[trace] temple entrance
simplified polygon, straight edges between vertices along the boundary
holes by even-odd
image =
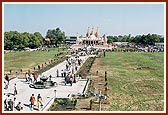
[[[85,40],[81,43],[84,44],[91,45],[95,45],[99,44],[99,41],[93,41],[89,40]]]

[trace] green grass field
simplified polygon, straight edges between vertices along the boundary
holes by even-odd
[[[58,48],[52,49],[54,48],[50,49],[52,48],[48,49],[51,51],[47,52],[49,51],[42,51],[26,52],[16,52],[8,53],[4,54],[4,69],[5,73],[8,72],[10,71],[8,70],[12,70],[13,72],[18,71],[20,71],[20,69],[31,69],[38,66],[38,64],[45,63],[45,62],[47,63],[52,59],[54,59],[55,55],[61,52],[64,52],[63,56],[65,54],[66,50],[62,51],[62,48],[61,50],[60,48],[58,53]]]
[[[108,86],[108,99],[110,103],[108,110],[113,111],[163,111],[164,109],[164,54],[162,53],[135,53],[127,52],[129,53],[123,52],[112,52],[107,53],[106,51],[106,56],[102,58],[99,58],[97,62],[94,64],[92,68],[101,68],[99,73],[103,73],[107,70]],[[92,75],[96,72],[92,70]],[[98,61],[99,63],[98,65],[97,63]],[[103,74],[101,75],[104,76]]]
[[[143,53],[123,52],[106,52],[106,56],[101,58],[96,58],[91,68],[90,72],[93,76],[98,69],[100,76],[104,77],[104,72],[107,71],[108,91],[108,98],[107,100],[111,103],[105,109],[111,111],[163,111],[164,109],[164,53]],[[31,52],[22,52],[8,53],[4,55],[4,69],[6,73],[11,69],[14,71],[18,71],[22,68],[31,68],[40,64],[48,61],[54,58],[55,54],[58,54],[58,49],[51,49],[48,53],[47,51]]]

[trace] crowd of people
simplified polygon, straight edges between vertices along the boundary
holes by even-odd
[[[23,107],[21,106],[21,102],[18,102],[16,98],[17,94],[18,94],[17,85],[15,82],[14,84],[10,84],[11,85],[13,85],[13,93],[7,94],[9,93],[5,94],[4,92],[4,96],[6,96],[4,102],[4,106],[5,110],[10,111],[15,111],[15,110],[19,111],[23,110]],[[10,79],[9,78],[8,74],[5,75],[4,84],[5,84],[4,89],[7,90],[9,86],[9,84]],[[14,96],[11,96],[12,95]]]
[[[21,102],[19,101],[18,103],[17,98],[18,91],[17,88],[17,77],[16,80],[13,84],[11,83],[10,85],[13,85],[13,93],[4,93],[5,98],[4,101],[4,107],[5,111],[21,111],[23,110],[23,106]],[[38,94],[37,99],[37,104],[35,104],[35,97],[34,99],[32,98],[34,95],[33,93],[30,99],[30,103],[29,107],[31,111],[32,109],[33,111],[34,105],[37,106],[38,110],[41,110],[42,102],[42,98],[40,94]],[[37,81],[37,75],[35,74],[30,74],[26,72],[25,76],[26,78],[26,82],[31,83],[35,83],[33,82]],[[4,89],[6,90],[8,89],[10,80],[8,74],[5,75],[4,84],[5,84]]]
[[[16,98],[15,96],[12,100],[12,98],[10,94],[7,94],[5,99],[4,102],[4,107],[6,111],[19,111],[23,110],[23,108],[20,101],[19,103]],[[4,93],[4,95],[5,95],[5,94]]]
[[[21,102],[20,101],[18,102],[16,97],[15,96],[13,97],[9,94],[5,95],[7,94],[4,94],[6,97],[4,101],[4,107],[6,111],[22,111],[23,110],[23,106]],[[39,112],[41,110],[43,105],[42,102],[42,98],[40,94],[37,95],[37,98],[35,98],[34,94],[32,94],[29,101],[30,101],[29,107],[31,112],[32,110],[33,112],[35,105],[37,108]]]
[[[77,79],[76,80],[77,77],[75,73],[75,71],[76,73],[78,69],[78,65],[79,67],[83,62],[84,61],[76,57],[74,58],[70,57],[72,58],[67,59],[66,62],[66,66],[64,70],[62,68],[61,73],[61,77],[64,77],[64,81],[65,85],[68,84],[70,84],[72,87],[72,83],[76,83]]]
[[[83,62],[83,60],[78,57],[72,57],[66,60],[65,68],[64,69],[56,70],[56,76],[58,77],[62,77],[64,80],[65,85],[70,84],[72,87],[72,84],[77,82],[78,80],[78,76],[76,76],[76,73],[79,67]],[[23,102],[17,101],[17,96],[19,92],[18,91],[17,86],[17,82],[12,83],[14,84],[10,84],[11,85],[13,85],[13,93],[4,93],[4,96],[6,96],[4,100],[4,107],[6,111],[22,111],[24,110],[23,106]],[[29,103],[30,101],[29,105],[30,111],[33,111],[35,107],[38,111],[42,110],[43,102],[42,103],[42,98],[40,94],[37,95],[37,97],[36,99],[34,94],[33,94],[30,96]],[[25,79],[26,83],[31,84],[35,83],[36,82],[38,77],[44,77],[44,75],[38,75],[34,73],[25,72]],[[5,84],[4,89],[8,90],[9,84],[10,80],[8,74],[5,75],[4,84]],[[50,75],[50,77],[49,75],[50,81],[52,76]]]

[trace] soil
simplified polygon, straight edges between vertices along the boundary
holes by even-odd
[[[90,95],[90,91],[95,93],[96,94],[100,93],[98,92],[101,91],[101,94],[104,95],[105,95],[105,82],[106,84],[104,77],[96,76],[92,76],[92,81],[91,81],[93,84],[93,86],[90,86],[88,90],[87,95],[90,97],[80,99],[77,99],[77,104],[75,108],[75,111],[99,111],[99,98],[95,97],[91,97],[88,95]],[[102,100],[101,103],[102,101],[102,106],[101,110],[103,111],[107,111],[107,107],[108,107],[110,103],[109,103],[108,99],[106,100]],[[92,109],[90,109],[90,100],[93,100]],[[88,77],[90,77],[89,75]]]
[[[96,58],[93,63],[90,69],[89,73],[91,73],[91,75],[87,76],[86,77],[86,78],[90,78],[91,80],[90,85],[88,89],[86,98],[78,99],[77,100],[77,104],[74,111],[99,111],[99,98],[95,97],[91,97],[90,94],[90,92],[94,92],[95,94],[99,94],[99,91],[101,91],[101,94],[104,95],[106,95],[107,93],[106,91],[106,94],[105,93],[105,88],[107,88],[105,80],[105,70],[102,68],[101,63],[101,58]],[[103,111],[107,111],[110,103],[109,102],[108,98],[107,100],[103,100],[101,101],[102,105],[102,106],[101,110]],[[90,107],[90,103],[91,99],[93,102],[91,109]]]

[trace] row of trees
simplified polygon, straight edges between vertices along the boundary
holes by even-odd
[[[7,49],[11,50],[16,48],[17,49],[23,49],[26,47],[33,48],[31,49],[41,47],[45,45],[55,45],[57,48],[58,44],[60,44],[64,43],[66,37],[65,36],[65,32],[63,32],[58,28],[54,29],[50,29],[48,30],[46,35],[45,38],[49,38],[53,41],[48,44],[44,41],[44,39],[40,33],[38,32],[36,32],[33,34],[25,32],[24,33],[20,33],[16,31],[5,32],[4,35],[4,47],[5,51]],[[109,43],[116,42],[133,42],[139,44],[154,45],[154,43],[159,42],[164,42],[164,37],[160,35],[154,34],[142,35],[138,35],[134,37],[130,34],[128,35],[120,36],[122,35],[117,36],[107,36],[108,40],[107,42]]]
[[[164,37],[160,35],[154,34],[140,35],[134,36],[136,37],[131,36],[131,34],[122,36],[121,35],[117,36],[107,36],[108,40],[107,42],[109,43],[116,42],[133,42],[138,44],[153,45],[156,43],[160,42],[164,42]]]
[[[4,35],[4,49],[16,49],[14,48],[18,49],[22,49],[26,47],[32,48],[36,48],[43,45],[44,43],[43,44],[43,39],[42,35],[38,32],[33,33],[35,34],[26,33],[28,32],[20,33],[16,31],[11,31],[9,32],[5,32]]]
[[[22,33],[15,31],[8,31],[10,32],[5,32],[4,35],[4,49],[7,50],[19,49],[23,49],[27,47],[34,49],[35,48],[41,47],[45,45],[47,45],[44,40],[44,39],[41,34],[42,33],[36,32],[33,34],[26,32]],[[62,43],[64,41],[65,37],[65,33],[63,32],[58,28],[55,28],[57,29],[49,30],[47,32],[46,37],[51,39],[54,41],[48,45],[53,45],[58,46],[58,44]]]

